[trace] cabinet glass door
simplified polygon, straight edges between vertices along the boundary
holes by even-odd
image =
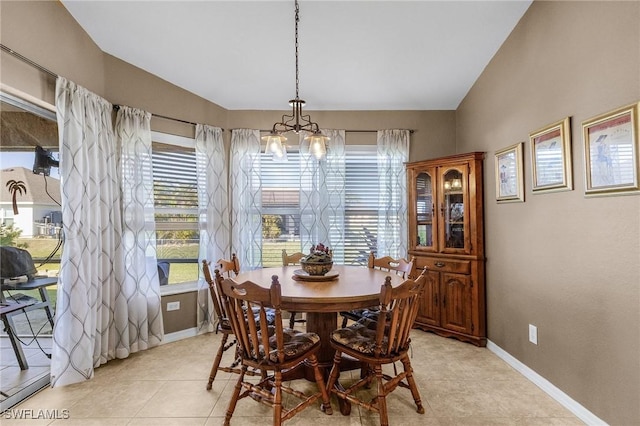
[[[466,242],[469,238],[467,234],[468,226],[467,197],[465,196],[466,186],[466,177],[463,171],[456,169],[447,169],[441,176],[442,193],[441,210],[443,221],[442,247],[444,247],[444,251],[464,251],[467,247]]]
[[[433,248],[434,244],[434,232],[435,226],[433,212],[434,208],[433,179],[430,173],[422,172],[416,176],[416,219],[417,228],[415,246],[422,249]]]

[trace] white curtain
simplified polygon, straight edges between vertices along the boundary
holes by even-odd
[[[329,138],[326,157],[319,161],[307,150],[301,148],[300,157],[300,232],[302,249],[306,254],[312,245],[320,243],[333,249],[334,260],[340,263],[344,262],[344,244],[345,176],[345,130],[322,129],[322,133]],[[304,148],[305,144],[301,142],[300,146]],[[301,134],[300,139],[304,138],[305,134]]]
[[[128,344],[128,324],[127,303],[121,292],[124,280],[119,182],[117,176],[117,156],[112,124],[112,105],[102,98],[59,76],[56,85],[56,103],[60,150],[60,164],[63,228],[65,241],[58,283],[55,326],[53,332],[51,371],[51,386],[61,386],[86,380],[92,377],[94,368],[126,352]]]
[[[253,269],[261,266],[262,236],[262,216],[260,150],[261,151],[259,130],[243,129],[234,129],[232,133],[230,157],[230,183],[231,217],[232,252],[238,255],[241,270]]]
[[[410,141],[410,131],[406,130],[393,129],[377,131],[377,146],[379,189],[379,204],[380,208],[378,218],[377,257],[390,256],[395,258],[407,256],[407,201],[406,172],[404,163],[408,161]]]
[[[203,260],[214,262],[221,258],[230,258],[230,221],[228,204],[227,167],[226,157],[222,135],[222,129],[204,125],[196,124],[196,166],[198,182],[199,224],[200,235],[199,262],[198,307],[197,315],[198,329],[200,333],[214,330],[213,325],[213,308],[208,286],[203,277],[201,265]]]
[[[116,351],[116,358],[123,358],[132,353],[158,345],[163,340],[163,324],[159,282],[157,268],[153,183],[152,145],[150,125],[151,113],[123,106],[118,110],[115,129],[116,137],[120,147],[120,158],[119,167],[122,195],[123,233],[122,243],[125,272],[124,281],[117,298],[125,300],[128,317],[115,318],[124,328]],[[128,323],[125,327],[125,318]]]

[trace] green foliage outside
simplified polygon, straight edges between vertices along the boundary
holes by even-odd
[[[281,228],[282,224],[282,218],[278,215],[262,215],[262,234],[264,239],[271,239],[278,238],[283,233]]]
[[[43,259],[47,258],[55,248],[58,242],[58,240],[54,238],[20,238],[18,241],[18,247],[26,247],[34,259]],[[60,259],[63,247],[55,253],[52,259]],[[37,260],[36,261],[36,267],[37,265]]]
[[[171,231],[157,231],[157,240],[190,240],[198,238],[198,231],[192,230],[175,230]]]
[[[13,223],[9,225],[3,224],[0,225],[0,245],[5,246],[12,246],[22,248],[26,248],[29,246],[24,242],[19,242],[18,240],[23,231],[19,228],[16,228]]]

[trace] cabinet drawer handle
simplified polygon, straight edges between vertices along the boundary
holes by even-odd
[[[441,262],[437,262],[436,261],[435,266],[440,268],[445,266],[445,263]]]

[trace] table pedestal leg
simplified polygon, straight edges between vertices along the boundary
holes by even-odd
[[[330,370],[333,362],[333,357],[335,352],[331,346],[330,341],[330,335],[337,327],[337,313],[311,313],[307,313],[307,320],[306,327],[307,331],[315,333],[320,337],[321,345],[320,349],[317,354],[318,362],[320,367],[326,370]]]

